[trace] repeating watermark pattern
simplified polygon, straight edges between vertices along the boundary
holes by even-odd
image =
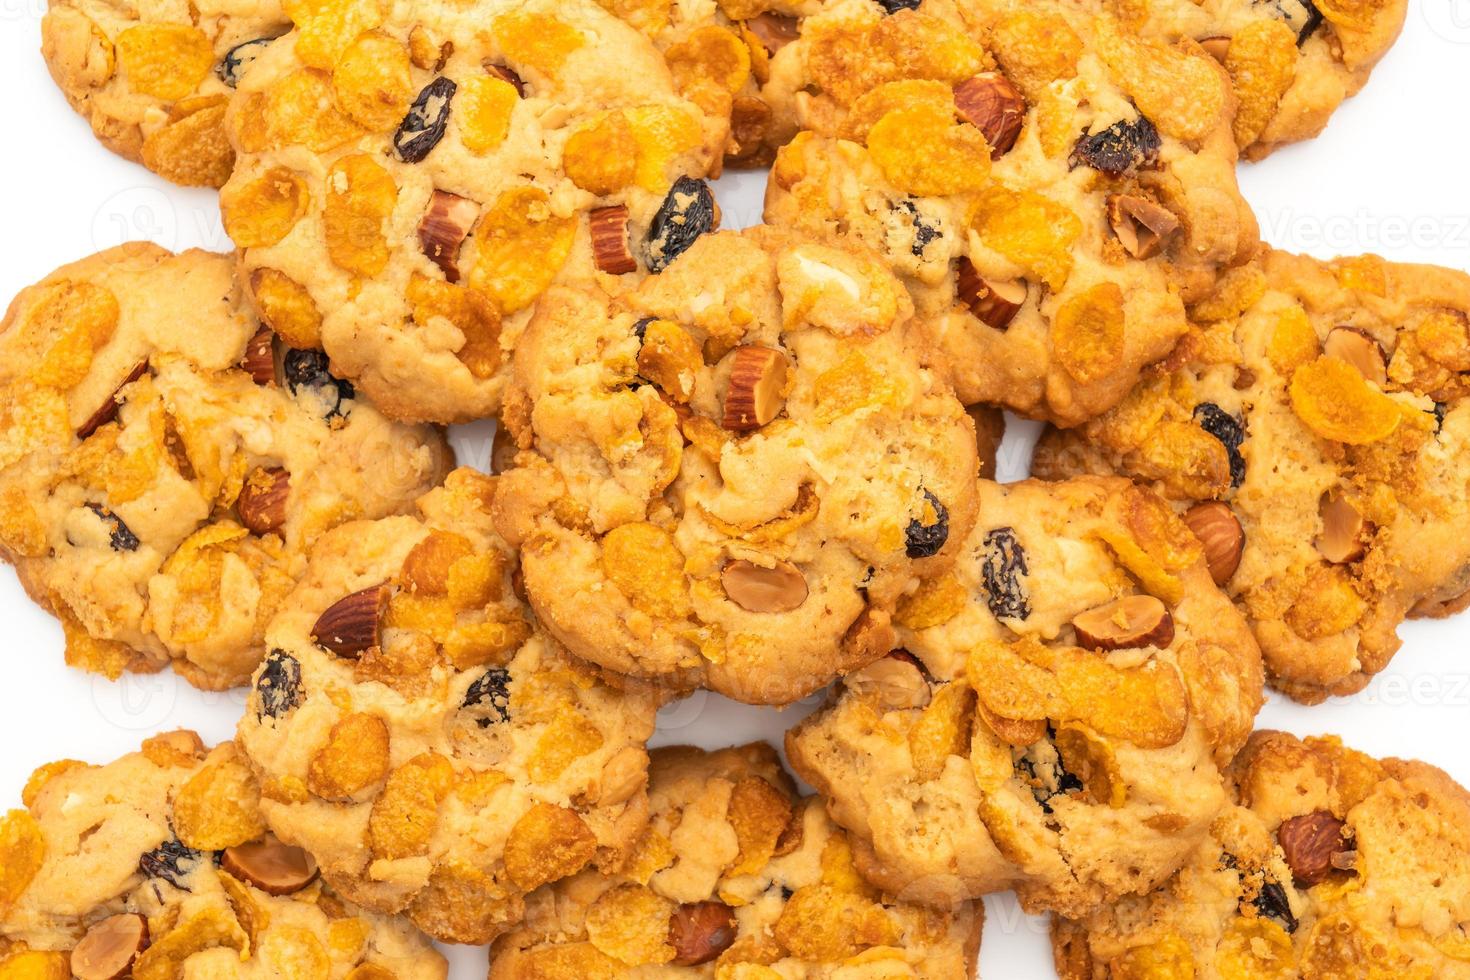
[[[1470,0],[1424,0],[1415,4],[1430,29],[1437,37],[1455,44],[1470,44]]]
[[[190,688],[184,680],[169,670],[155,674],[126,674],[114,682],[100,676],[91,678],[91,699],[98,716],[113,728],[127,732],[160,732],[176,728],[190,701],[206,710],[219,712],[222,717],[238,717],[243,711],[249,692],[246,688],[222,692],[202,692]]]
[[[218,207],[212,203],[208,206],[195,206],[180,198],[178,191],[170,192],[155,186],[139,185],[115,192],[99,205],[92,220],[91,237],[93,247],[99,251],[132,241],[147,240],[174,251],[190,247],[197,247],[216,252],[231,252],[234,246],[225,232]]]
[[[1302,252],[1341,254],[1368,252],[1396,255],[1409,251],[1428,253],[1470,249],[1470,214],[1443,213],[1416,215],[1383,215],[1362,207],[1351,213],[1328,215],[1300,212],[1290,208],[1258,213],[1262,237],[1277,247]]]

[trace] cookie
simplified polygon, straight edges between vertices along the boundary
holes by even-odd
[[[447,472],[452,457],[440,431],[389,422],[347,385],[328,375],[320,354],[280,348],[249,312],[228,257],[195,251],[178,255],[134,242],[64,267],[17,296],[0,327],[0,550],[32,597],[63,621],[69,663],[116,678],[123,670],[156,671],[170,664],[195,686],[216,690],[244,683],[260,662],[265,623],[300,573],[309,541],[337,523],[403,512]]]
[[[714,220],[713,201],[698,179],[718,168],[727,124],[677,95],[669,70],[652,44],[589,0],[420,4],[388,10],[369,0],[333,0],[295,12],[298,28],[262,54],[238,89],[228,122],[240,160],[221,198],[225,228],[241,251],[242,272],[263,318],[296,345],[324,349],[337,373],[357,384],[395,419],[465,422],[498,412],[507,356],[541,292],[559,278],[609,282],[666,261],[677,231]]]
[[[1220,771],[1245,740],[1262,699],[1259,653],[1242,618],[1210,580],[1200,545],[1161,499],[1120,479],[1083,478],[1063,483],[980,484],[980,519],[953,571],[928,584],[899,608],[900,649],[843,680],[826,707],[787,733],[787,748],[794,770],[823,794],[833,819],[852,834],[858,870],[881,889],[939,903],[1015,887],[1025,908],[1077,914],[1158,885],[1185,862],[1227,803]]]
[[[326,980],[445,980],[448,965],[421,935],[401,921],[355,909],[318,880],[316,864],[305,852],[283,845],[266,831],[259,807],[259,788],[231,742],[208,751],[194,732],[178,731],[147,739],[140,750],[102,766],[66,760],[39,768],[24,788],[24,808],[0,816],[0,976],[22,980],[129,977],[139,980],[179,977],[246,978],[307,977]]]
[[[921,368],[910,339],[911,309],[903,287],[870,252],[814,244],[764,228],[702,236],[666,270],[620,298],[570,288],[547,297],[517,351],[503,422],[519,452],[496,501],[500,531],[520,548],[529,598],[543,624],[576,655],[614,671],[685,690],[702,685],[742,701],[783,705],[888,651],[892,608],[905,593],[951,564],[975,517],[976,431],[942,379]]]
[[[1086,919],[1054,923],[1053,940],[1059,973],[1066,980],[1100,980],[1107,977],[1195,977],[1205,980],[1239,976],[1297,978],[1381,977],[1470,978],[1470,853],[1470,794],[1439,769],[1417,761],[1376,760],[1343,746],[1335,737],[1299,739],[1281,732],[1257,732],[1232,769],[1233,794],[1238,805],[1218,821],[1207,844],[1166,886],[1146,896],[1129,898]]]
[[[229,177],[235,157],[223,125],[229,97],[247,68],[271,40],[285,33],[291,26],[278,0],[226,0],[203,6],[123,3],[118,0],[52,0],[42,22],[42,52],[52,76],[74,110],[88,121],[97,137],[106,147],[175,183],[190,186],[221,187]]]
[[[940,912],[873,890],[856,873],[847,836],[826,818],[817,799],[797,795],[774,750],[764,742],[708,753],[688,746],[655,750],[650,771],[651,823],[630,856],[600,874],[590,871],[537,892],[529,901],[525,927],[500,939],[491,950],[490,980],[590,977],[739,977],[757,980],[884,977],[959,980],[973,978],[984,912],[966,901]]]
[[[1396,628],[1409,615],[1441,615],[1462,608],[1470,580],[1470,513],[1464,498],[1470,430],[1470,316],[1470,276],[1454,270],[1391,264],[1372,256],[1328,262],[1271,252],[1260,263],[1223,280],[1218,295],[1193,309],[1198,326],[1169,367],[1145,383],[1112,413],[1071,433],[1050,433],[1041,440],[1033,466],[1039,476],[1114,471],[1147,482],[1176,506],[1210,548],[1215,576],[1238,602],[1257,634],[1271,679],[1283,692],[1308,703],[1361,690],[1400,646]]]
[[[345,525],[321,537],[305,577],[267,633],[273,650],[258,674],[239,729],[239,744],[262,782],[262,814],[277,835],[317,856],[327,883],[358,904],[384,912],[402,912],[422,930],[443,941],[482,944],[521,920],[524,893],[593,863],[614,860],[629,847],[647,819],[645,740],[652,734],[656,703],[638,689],[614,690],[535,627],[514,591],[515,555],[493,533],[490,511],[496,480],[462,468],[419,502],[419,515]]]
[[[962,402],[999,404],[1025,415],[1072,426],[1108,410],[1126,395],[1145,367],[1164,358],[1187,331],[1186,302],[1208,292],[1220,271],[1247,259],[1257,240],[1256,222],[1237,189],[1229,80],[1216,62],[1197,46],[1139,38],[1102,10],[1105,4],[1045,2],[997,10],[933,0],[916,7],[845,0],[802,22],[801,36],[778,54],[765,93],[779,114],[804,130],[777,154],[766,198],[765,220],[831,239],[860,242],[884,255],[910,289],[936,366],[950,376]]]

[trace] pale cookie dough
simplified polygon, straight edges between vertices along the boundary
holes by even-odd
[[[1144,383],[1112,413],[1074,432],[1044,436],[1033,464],[1037,476],[1114,471],[1146,482],[1175,504],[1213,552],[1212,567],[1254,628],[1274,685],[1308,704],[1361,690],[1398,650],[1397,626],[1410,615],[1443,615],[1463,608],[1470,585],[1470,312],[1470,275],[1446,269],[1391,264],[1372,256],[1326,262],[1271,252],[1258,263],[1223,280],[1217,295],[1192,311],[1199,325],[1164,372]]]
[[[116,678],[123,670],[156,671],[169,664],[199,688],[220,689],[244,683],[261,661],[263,627],[304,566],[306,548],[317,535],[340,522],[404,512],[449,469],[451,455],[439,431],[389,422],[347,386],[326,374],[319,353],[284,350],[251,316],[227,257],[196,251],[176,256],[156,246],[134,242],[64,267],[17,296],[0,326],[0,550],[35,600],[63,621],[69,663]]]
[[[89,122],[98,139],[113,151],[180,185],[221,187],[229,177],[235,158],[223,125],[229,96],[255,57],[291,26],[278,0],[204,0],[200,3],[137,3],[132,0],[52,0],[42,23],[42,51],[52,76],[73,108]]]
[[[263,816],[277,835],[314,853],[328,882],[350,900],[380,911],[401,913],[441,941],[482,944],[521,921],[524,893],[592,864],[618,861],[641,831],[647,815],[645,740],[652,734],[656,701],[635,688],[613,689],[536,628],[514,590],[515,554],[493,534],[490,510],[496,480],[461,468],[419,502],[419,516],[346,525],[324,536],[313,553],[311,568],[267,633],[273,651],[260,671],[239,730],[239,745],[261,778]]]
[[[910,336],[911,308],[903,288],[871,252],[817,245],[766,227],[703,237],[666,271],[619,299],[567,289],[548,296],[518,349],[503,421],[520,452],[497,501],[500,531],[520,547],[529,597],[544,625],[576,654],[609,669],[684,689],[702,685],[749,703],[787,704],[889,650],[891,610],[902,596],[952,563],[975,517],[976,430],[942,379],[921,367]]]
[[[964,980],[974,977],[983,916],[980,905],[962,901],[942,912],[876,891],[857,876],[847,836],[827,819],[815,797],[798,797],[774,750],[764,742],[710,753],[684,746],[655,750],[650,771],[651,823],[628,858],[602,873],[588,872],[544,889],[529,898],[525,926],[492,946],[489,980],[740,978],[744,980]]]
[[[1025,908],[1079,914],[1158,885],[1188,859],[1226,803],[1220,770],[1244,742],[1263,697],[1259,652],[1242,618],[1210,579],[1199,545],[1161,499],[1120,479],[1084,478],[1062,483],[981,484],[979,521],[954,571],[933,581],[898,609],[903,649],[847,677],[828,706],[787,733],[787,749],[795,771],[825,795],[831,816],[852,834],[859,870],[880,888],[939,903],[1015,887]]]
[[[541,293],[557,279],[599,280],[611,288],[640,270],[659,268],[691,236],[716,221],[713,201],[699,179],[718,169],[728,123],[677,95],[669,70],[651,42],[589,0],[486,0],[473,4],[426,2],[382,8],[373,0],[299,1],[297,29],[264,52],[241,82],[228,125],[240,159],[221,196],[225,228],[240,249],[244,279],[263,318],[294,344],[324,348],[338,374],[354,382],[395,418],[463,423],[498,412],[508,355]]]
[[[1223,980],[1240,977],[1322,980],[1353,978],[1464,980],[1470,973],[1470,794],[1441,771],[1422,762],[1372,758],[1344,747],[1336,737],[1300,739],[1280,732],[1257,732],[1231,772],[1238,806],[1218,820],[1207,845],[1166,885],[1150,895],[1127,899],[1077,923],[1058,919],[1052,934],[1057,966],[1064,980],[1148,977]]]
[[[958,9],[948,0],[934,0],[889,14],[870,0],[845,0],[802,22],[801,37],[778,54],[766,95],[803,131],[777,155],[766,197],[767,221],[880,251],[911,290],[935,366],[950,376],[962,402],[1001,404],[1021,414],[1072,426],[1102,413],[1123,398],[1147,366],[1163,359],[1188,330],[1185,303],[1208,293],[1220,271],[1247,259],[1257,243],[1256,222],[1235,184],[1236,151],[1230,129],[1234,98],[1220,66],[1194,43],[1169,44],[1132,35],[1100,3],[1032,2],[1013,10]]]
[[[140,751],[101,766],[66,760],[39,768],[24,788],[24,808],[0,816],[0,975],[10,980],[129,977],[133,980],[281,980],[445,980],[448,966],[422,935],[402,921],[367,913],[346,903],[318,880],[314,860],[268,835],[259,807],[260,790],[231,742],[208,751],[194,732],[177,731],[145,740]]]

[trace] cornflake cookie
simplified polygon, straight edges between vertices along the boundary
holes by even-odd
[[[1216,579],[1236,599],[1257,634],[1272,681],[1288,695],[1309,703],[1362,689],[1398,649],[1397,626],[1410,615],[1444,615],[1464,607],[1470,576],[1470,513],[1465,492],[1470,444],[1470,336],[1470,278],[1458,271],[1387,263],[1373,256],[1330,263],[1272,252],[1255,265],[1223,280],[1218,295],[1193,309],[1198,327],[1170,364],[1171,371],[1151,378],[1112,413],[1070,434],[1047,434],[1037,451],[1033,472],[1043,476],[1115,471],[1146,482],[1174,503],[1206,545]]]
[[[876,887],[938,904],[1014,887],[1026,909],[1076,915],[1156,886],[1184,863],[1227,803],[1220,770],[1244,742],[1263,697],[1259,653],[1242,618],[1210,580],[1200,545],[1161,499],[1120,479],[1085,478],[1063,483],[980,484],[980,522],[963,546],[961,562],[899,606],[901,650],[847,677],[828,706],[787,733],[787,750],[796,772],[825,795],[831,816],[852,834],[857,867]]]
[[[319,881],[315,861],[303,851],[282,844],[267,832],[259,807],[259,788],[232,743],[207,751],[194,732],[178,731],[148,739],[140,750],[101,767],[70,760],[45,765],[32,776],[23,793],[25,808],[0,816],[0,976],[17,980],[220,978],[311,978],[315,980],[444,980],[446,961],[408,924],[355,909]]]
[[[1280,732],[1257,732],[1232,769],[1233,793],[1239,805],[1218,820],[1207,845],[1164,887],[1147,896],[1130,898],[1077,923],[1058,920],[1052,933],[1057,965],[1063,980],[1103,980],[1108,977],[1287,978],[1470,978],[1470,795],[1440,770],[1420,762],[1389,759],[1378,761],[1343,746],[1335,737],[1299,739]]]
[[[116,678],[123,670],[156,671],[170,664],[196,687],[220,689],[244,683],[261,661],[264,626],[303,568],[307,543],[336,523],[402,512],[446,473],[452,457],[440,431],[391,423],[327,371],[321,354],[283,348],[251,316],[227,257],[197,251],[174,255],[153,245],[134,242],[64,267],[17,297],[0,326],[0,550],[34,599],[62,620],[69,663]]]
[[[888,651],[892,608],[923,579],[949,567],[975,518],[976,431],[942,379],[920,367],[910,338],[911,308],[903,288],[871,252],[818,245],[762,228],[703,237],[666,271],[617,301],[589,291],[563,290],[546,299],[518,349],[503,422],[520,451],[497,502],[499,529],[522,553],[526,587],[540,620],[575,654],[612,670],[682,689],[703,685],[744,702],[785,704]]]
[[[222,197],[225,228],[240,249],[245,279],[264,319],[296,345],[325,349],[335,368],[397,418],[460,423],[498,412],[506,357],[539,295],[557,278],[601,280],[612,287],[621,276],[659,268],[675,254],[683,238],[715,223],[714,199],[698,178],[718,169],[728,123],[677,95],[670,71],[652,44],[589,0],[502,0],[381,6],[374,0],[291,0],[286,7],[299,26],[259,57],[231,105],[230,128],[240,161]]]
[[[1096,3],[1029,2],[1012,8],[966,7],[963,14],[948,0],[884,7],[866,0],[845,0],[802,22],[801,36],[778,55],[765,92],[781,116],[804,130],[778,153],[767,189],[766,220],[836,240],[857,241],[881,253],[910,287],[935,366],[949,374],[962,401],[1001,404],[1022,414],[1074,426],[1121,401],[1145,367],[1165,357],[1188,329],[1185,302],[1206,295],[1220,271],[1247,259],[1257,241],[1256,223],[1235,184],[1236,151],[1230,128],[1234,101],[1226,74],[1198,45],[1139,38]]]
[[[324,536],[313,553],[311,569],[267,634],[273,649],[258,675],[239,730],[240,746],[262,779],[262,814],[278,836],[315,854],[328,883],[356,903],[385,912],[402,912],[428,934],[445,941],[483,944],[521,920],[524,893],[593,864],[619,861],[641,831],[647,816],[645,740],[652,734],[656,703],[637,689],[613,690],[534,627],[513,590],[514,554],[494,534],[489,513],[496,480],[462,468],[419,502],[419,515],[344,526]]]
[[[686,746],[655,750],[650,773],[651,822],[632,855],[603,874],[587,872],[532,895],[524,928],[500,939],[491,950],[490,980],[545,980],[593,978],[737,977],[746,980],[815,980],[819,978],[959,980],[973,978],[984,912],[966,901],[940,912],[875,890],[857,875],[847,836],[827,819],[815,797],[798,797],[774,750],[764,742],[710,753]]]
[[[137,4],[118,0],[52,0],[42,23],[42,52],[53,77],[74,109],[87,119],[98,139],[113,151],[180,185],[220,187],[228,180],[235,157],[223,125],[229,97],[244,72],[269,42],[291,27],[277,0],[218,0],[198,5]]]

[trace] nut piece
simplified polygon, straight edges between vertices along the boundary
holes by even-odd
[[[228,873],[237,879],[248,883],[273,896],[289,895],[299,891],[314,881],[318,874],[318,863],[303,849],[284,844],[272,835],[268,834],[261,840],[225,849],[221,854],[220,865]]]
[[[1183,520],[1203,545],[1207,566],[1216,585],[1224,586],[1234,574],[1240,564],[1245,538],[1242,526],[1228,505],[1215,501],[1197,504],[1184,515]]]
[[[1323,346],[1324,352],[1328,357],[1339,359],[1354,367],[1366,380],[1382,387],[1387,383],[1386,360],[1383,349],[1369,334],[1356,328],[1341,326],[1335,328],[1328,333]]]
[[[637,263],[630,249],[628,239],[628,209],[624,204],[592,210],[589,215],[590,231],[595,262],[599,270],[610,275],[622,275],[637,270]]]
[[[983,278],[967,256],[958,259],[956,288],[958,297],[980,321],[995,329],[1004,331],[1015,317],[1028,298],[1029,288],[1024,279],[992,284]]]
[[[262,327],[248,342],[240,366],[250,375],[257,385],[268,387],[276,387],[275,333],[268,327]]]
[[[992,159],[999,159],[1013,148],[1023,128],[1026,111],[1026,102],[1019,90],[1005,77],[997,73],[987,72],[962,81],[953,87],[953,95],[959,117],[979,129],[991,148]]]
[[[1284,858],[1299,886],[1310,887],[1325,880],[1334,867],[1334,856],[1349,849],[1343,841],[1344,823],[1326,811],[1317,811],[1283,821],[1277,831],[1277,838],[1283,852]]]
[[[148,944],[148,929],[146,919],[139,914],[123,913],[104,919],[94,925],[71,952],[71,975],[80,980],[109,980],[129,976],[136,957]]]
[[[287,505],[291,487],[290,474],[283,468],[257,468],[246,477],[237,502],[237,508],[241,523],[256,535],[263,535],[277,531],[285,525]]]
[[[1362,559],[1366,549],[1366,539],[1370,528],[1363,516],[1354,505],[1344,498],[1328,493],[1321,500],[1319,511],[1323,526],[1322,532],[1315,543],[1320,554],[1331,564],[1346,564]]]
[[[799,608],[807,599],[810,590],[800,569],[788,562],[777,561],[773,567],[766,567],[741,559],[727,563],[721,573],[721,581],[728,598],[746,610],[755,613],[781,613]]]
[[[931,701],[931,692],[921,670],[911,658],[890,655],[846,676],[844,683],[846,688],[860,698],[875,702],[886,709],[895,710],[922,708]]]
[[[711,962],[732,945],[736,937],[737,927],[733,909],[720,902],[706,901],[679,906],[670,917],[669,930],[669,943],[675,948],[675,958],[670,962],[678,966],[694,966]]]
[[[1223,65],[1227,59],[1232,40],[1229,36],[1212,36],[1198,40],[1201,47],[1213,58]]]
[[[338,601],[321,614],[312,629],[313,639],[324,648],[337,655],[352,658],[377,645],[380,639],[380,623],[389,598],[389,586],[385,583],[352,594]]]
[[[1079,614],[1073,621],[1078,644],[1085,649],[1097,651],[1151,647],[1167,648],[1175,636],[1175,627],[1171,614],[1160,600],[1152,596],[1140,594],[1129,596]]]
[[[76,431],[77,438],[83,440],[87,439],[103,426],[115,420],[120,409],[119,396],[123,388],[139,380],[149,367],[146,360],[136,366],[118,386],[104,404],[95,411]]]
[[[449,283],[458,283],[460,276],[458,258],[461,247],[479,216],[480,206],[472,200],[444,191],[434,190],[430,205],[419,225],[418,234],[421,247],[426,256],[442,269]]]
[[[524,81],[519,74],[507,66],[493,63],[487,63],[483,65],[487,72],[512,85],[516,90],[519,97],[524,99],[526,94],[526,87]]]
[[[798,20],[794,17],[767,11],[745,21],[744,25],[748,30],[762,45],[770,55],[774,55],[788,44],[798,39],[800,34]]]
[[[1177,217],[1167,209],[1147,199],[1131,195],[1114,195],[1108,199],[1108,218],[1115,235],[1128,253],[1139,260],[1151,258],[1163,251],[1181,226]]]
[[[724,404],[723,427],[729,431],[743,432],[755,430],[771,422],[783,409],[788,366],[785,354],[781,350],[760,346],[743,346],[736,349]]]

